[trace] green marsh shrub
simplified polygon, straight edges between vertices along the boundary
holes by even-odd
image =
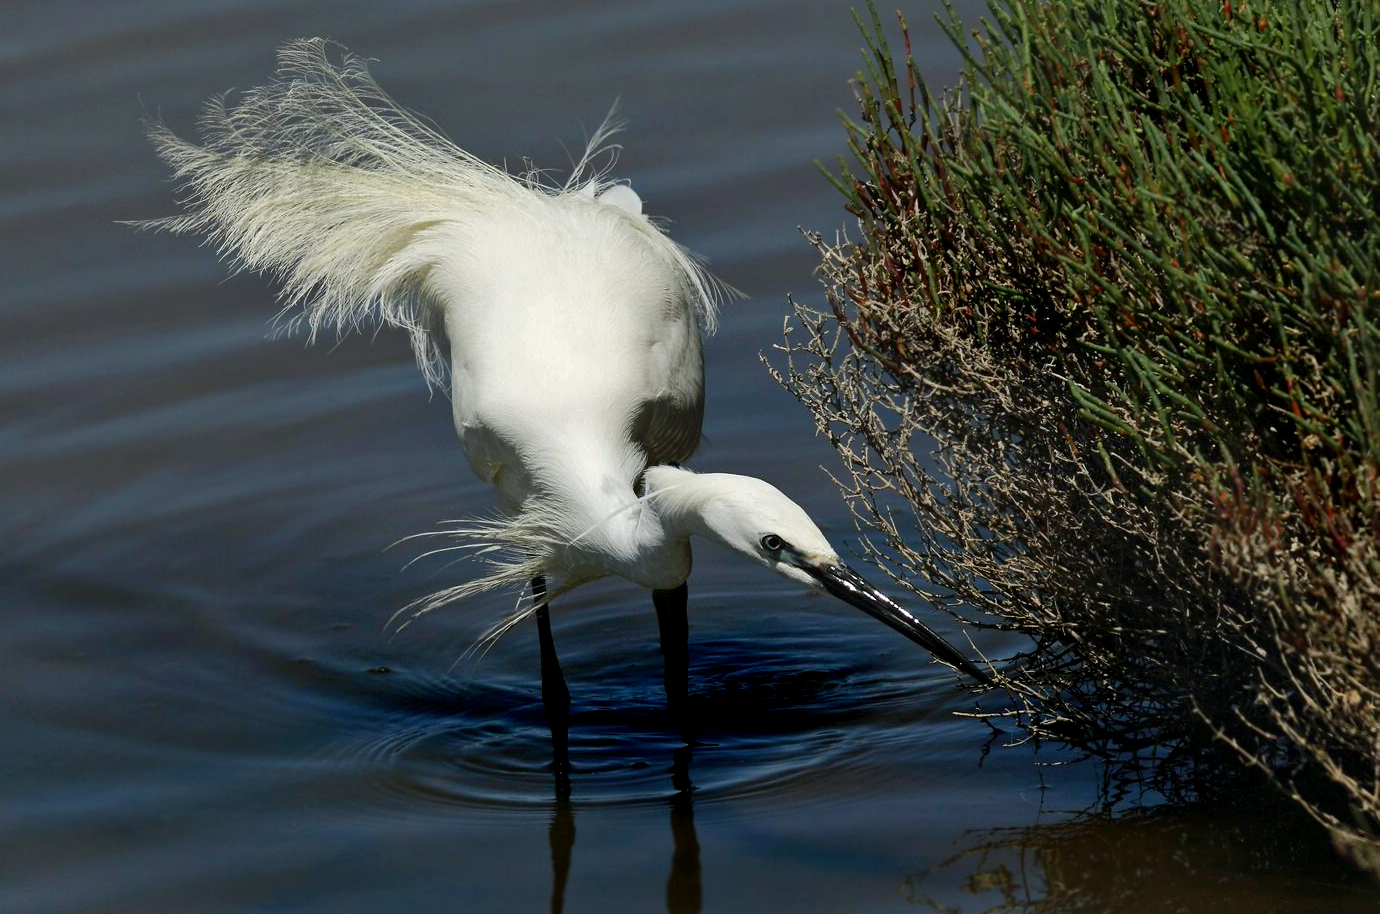
[[[917,75],[908,40],[895,61],[874,9],[858,89],[860,119],[846,121],[853,157],[831,173],[858,224],[858,239],[811,237],[821,254],[827,311],[796,304],[779,378],[810,408],[843,457],[842,485],[878,564],[940,607],[1031,636],[1032,648],[1005,666],[1002,687],[1013,700],[997,710],[1033,737],[1074,738],[1097,751],[1142,760],[1171,793],[1227,756],[1267,773],[1362,862],[1380,860],[1380,105],[1380,2],[1353,0],[1308,4],[1182,0],[992,0],[991,19],[970,43],[951,14],[947,28],[966,58],[961,88],[935,98]]]

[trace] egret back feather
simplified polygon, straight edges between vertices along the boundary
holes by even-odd
[[[280,49],[278,78],[232,101],[223,95],[209,103],[200,122],[204,146],[182,140],[159,122],[151,126],[151,138],[182,184],[184,214],[140,223],[146,227],[204,235],[235,268],[269,272],[282,283],[280,318],[303,323],[313,338],[323,326],[339,332],[380,322],[407,330],[428,383],[442,386],[446,365],[438,334],[439,322],[424,288],[427,275],[446,246],[429,242],[447,227],[492,212],[541,214],[553,201],[596,206],[598,194],[612,185],[605,170],[594,167],[616,126],[610,119],[596,131],[570,177],[557,187],[536,172],[518,178],[473,156],[396,103],[376,83],[363,60],[320,38],[294,41]],[[694,258],[646,219],[630,213],[625,216],[657,254],[677,271],[706,331],[712,333],[722,289]]]

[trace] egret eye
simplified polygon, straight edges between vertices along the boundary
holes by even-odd
[[[764,550],[774,553],[779,551],[785,546],[784,542],[778,535],[768,533],[761,537],[760,543]]]

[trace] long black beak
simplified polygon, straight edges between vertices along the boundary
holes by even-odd
[[[991,682],[991,676],[940,637],[908,611],[869,584],[848,566],[841,563],[817,567],[806,562],[797,566],[813,577],[831,594],[881,621],[927,649],[938,659],[984,683]]]

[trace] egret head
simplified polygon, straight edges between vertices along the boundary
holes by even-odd
[[[728,474],[698,474],[694,477],[703,496],[698,513],[703,528],[700,533],[814,591],[822,590],[818,580],[804,569],[810,567],[823,567],[839,563],[839,556],[824,535],[801,507],[767,482],[751,477]]]
[[[829,593],[892,627],[930,651],[934,656],[984,682],[991,677],[912,615],[849,568],[803,509],[773,486],[757,478],[728,474],[696,474],[675,468],[659,467],[647,470],[648,489],[664,493],[656,498],[659,507],[690,520],[692,529],[816,592]]]

